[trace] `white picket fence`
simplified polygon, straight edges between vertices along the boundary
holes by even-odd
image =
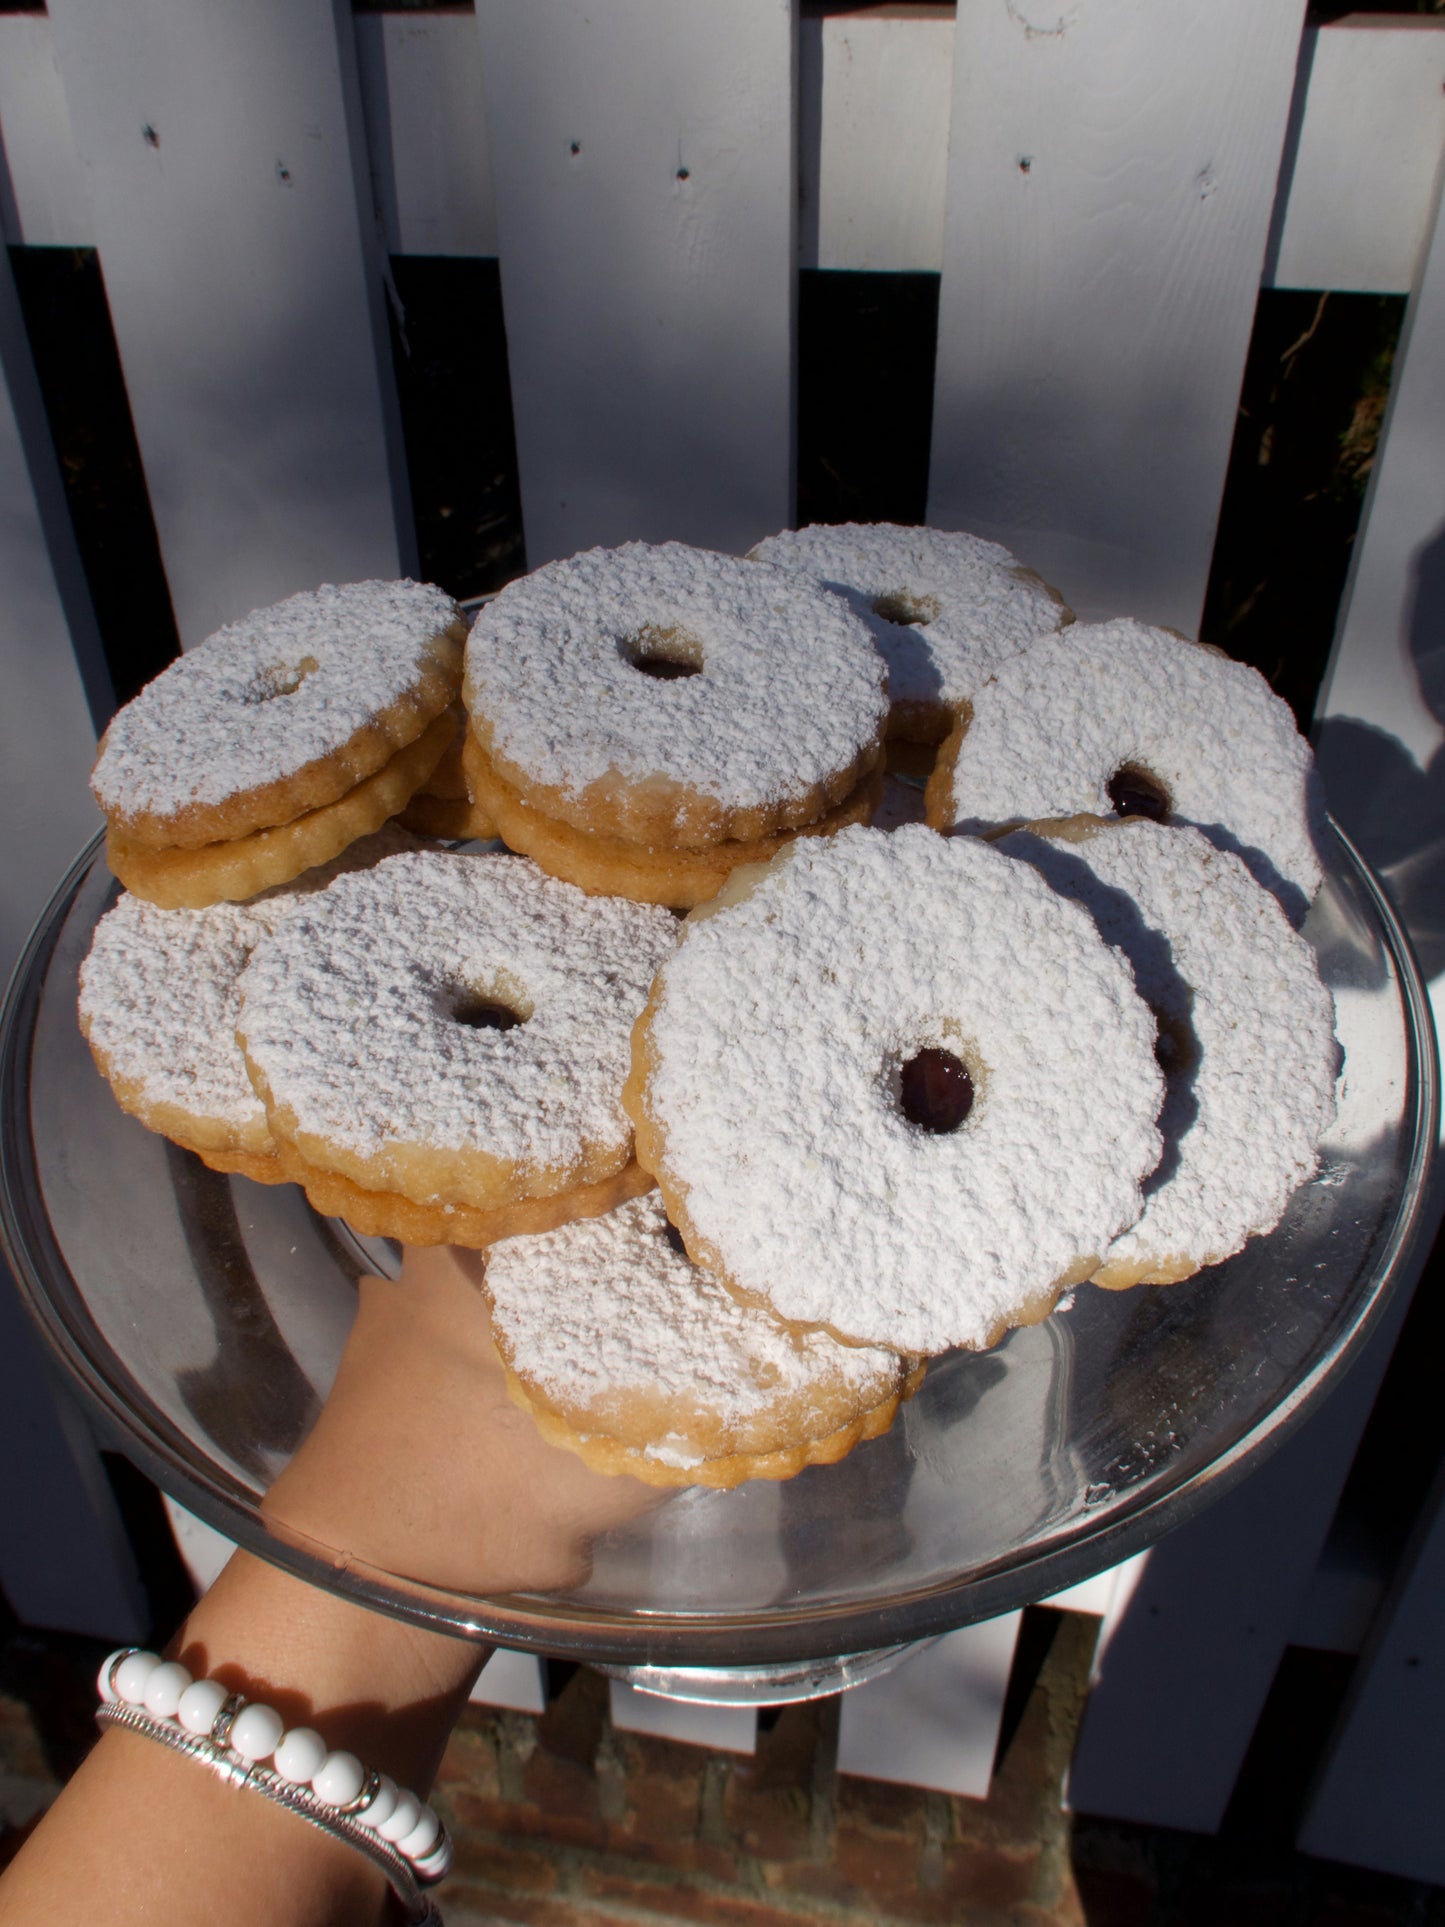
[[[1445,629],[1445,247],[1439,231],[1445,20],[1362,17],[1306,29],[1303,0],[987,0],[822,13],[781,0],[522,0],[354,19],[342,0],[51,0],[48,14],[0,15],[0,218],[10,244],[97,246],[179,630],[189,645],[225,619],[317,581],[414,570],[415,551],[384,312],[387,253],[499,256],[528,557],[535,564],[593,543],[674,537],[734,550],[791,521],[798,266],[941,273],[929,519],[999,537],[1060,585],[1085,616],[1127,612],[1197,630],[1255,303],[1261,285],[1410,293],[1407,328],[1317,726],[1333,809],[1380,866],[1415,928],[1437,926],[1445,725],[1426,696]],[[1102,1660],[1071,1780],[1080,1810],[1207,1830],[1218,1823],[1283,1649],[1322,1615],[1348,1645],[1321,1550],[1395,1333],[1389,1330],[1308,1428],[1242,1487],[1085,1603],[1106,1610]],[[83,780],[107,698],[104,668],[8,269],[0,263],[0,795],[9,832],[0,860],[0,967],[92,824]],[[1367,1627],[1356,1691],[1323,1768],[1301,1843],[1334,1856],[1445,1881],[1445,1643],[1431,1611],[1445,1554],[1445,1514],[1437,1504]],[[30,1621],[122,1633],[137,1616],[135,1584],[84,1434],[48,1390],[8,1293],[0,1358],[0,1580]],[[1013,1634],[1000,1624],[942,1646],[936,1704],[951,1707],[931,1785],[985,1779]],[[860,1699],[845,1766],[907,1775],[908,1724]],[[1400,777],[1367,779],[1353,748],[1363,723],[1400,747]]]

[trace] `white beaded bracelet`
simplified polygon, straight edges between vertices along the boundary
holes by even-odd
[[[287,1730],[274,1708],[232,1692],[214,1678],[193,1679],[186,1667],[139,1648],[121,1648],[104,1660],[97,1681],[101,1702],[95,1718],[102,1728],[119,1726],[151,1738],[206,1765],[228,1783],[248,1787],[368,1855],[384,1871],[414,1927],[441,1927],[441,1916],[422,1890],[443,1879],[452,1864],[451,1840],[433,1808],[383,1774],[367,1769],[352,1753],[329,1750],[319,1734],[306,1726]]]

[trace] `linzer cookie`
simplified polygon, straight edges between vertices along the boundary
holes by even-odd
[[[785,1479],[811,1464],[835,1463],[862,1440],[880,1435],[923,1377],[922,1368],[882,1348],[843,1346],[822,1332],[794,1332],[763,1310],[744,1306],[682,1253],[656,1194],[542,1237],[511,1239],[488,1250],[484,1286],[512,1397],[535,1417],[546,1438],[577,1453],[596,1471],[630,1474],[653,1485],[732,1487],[749,1478]]]
[[[401,810],[434,770],[456,733],[447,711],[458,695],[464,626],[457,606],[438,589],[407,582],[369,582],[307,591],[225,627],[175,662],[117,714],[104,736],[90,784],[107,820],[107,857],[127,887],[166,907],[200,907],[222,899],[241,900],[326,861]]]
[[[741,1294],[795,1323],[914,1355],[993,1344],[1009,1327],[1045,1317],[1067,1286],[1088,1277],[1144,1206],[1140,1183],[1157,1162],[1163,1079],[1154,1054],[1155,1026],[1123,963],[1079,907],[1060,898],[1029,868],[972,839],[943,839],[919,825],[891,833],[859,828],[792,844],[769,865],[736,875],[712,905],[692,914],[679,947],[663,964],[636,1033],[625,1101],[636,1125],[638,1161],[653,1172],[690,1255]]]
[[[843,595],[868,624],[888,668],[890,738],[932,745],[946,736],[957,711],[1002,662],[1040,636],[1060,629],[1074,619],[1062,597],[1000,545],[962,532],[888,524],[815,525],[769,537],[750,551],[753,558],[809,576]]]
[[[96,1062],[122,1107],[151,1129],[198,1153],[213,1168],[238,1172],[264,1183],[285,1181],[262,1105],[251,1084],[234,1033],[237,982],[255,946],[275,928],[287,908],[277,895],[248,904],[218,903],[201,910],[165,910],[125,892],[98,925],[80,975],[80,1023]]]
[[[883,669],[865,625],[840,598],[797,576],[678,544],[630,545],[549,565],[503,590],[480,614],[467,645],[464,697],[475,747],[467,761],[471,789],[515,847],[593,890],[620,889],[656,901],[697,902],[667,878],[620,877],[595,867],[613,842],[624,845],[625,869],[645,873],[677,851],[703,853],[715,873],[758,858],[760,842],[865,812],[865,787],[881,763],[886,704]],[[585,876],[569,854],[580,838],[588,869]],[[554,834],[528,833],[537,819]]]
[[[1295,727],[1292,713],[1257,671],[1214,650],[1136,621],[1123,619],[1096,625],[1074,625],[1065,636],[1043,638],[1003,665],[979,691],[944,744],[927,793],[928,822],[938,829],[988,835],[1028,822],[1079,815],[1139,815],[1199,827],[1217,846],[1233,850],[1298,923],[1322,879],[1314,838],[1322,813],[1310,748]]]
[[[633,1193],[642,1181],[631,1165],[631,1130],[620,1101],[630,1032],[656,968],[675,943],[677,925],[666,911],[613,899],[595,900],[514,857],[441,853],[401,856],[341,881],[300,907],[253,956],[240,985],[239,1040],[282,1156],[302,1179],[313,1169],[368,1195],[359,1202],[377,1225],[389,1193],[443,1215],[459,1242],[481,1242],[476,1223],[445,1207],[490,1215],[527,1200],[572,1197],[578,1209],[605,1209]]]
[[[1313,950],[1239,860],[1187,827],[1080,819],[1074,824],[1011,834],[998,847],[1035,865],[1056,890],[1087,907],[1105,938],[1129,959],[1140,992],[1156,1015],[1167,1088],[1160,1124],[1165,1147],[1159,1168],[1146,1183],[1144,1214],[1109,1247],[1093,1282],[1106,1287],[1175,1282],[1242,1249],[1248,1238],[1274,1229],[1293,1193],[1317,1168],[1319,1141],[1334,1118],[1337,1060],[1332,996],[1320,981]]]
[[[417,846],[414,839],[389,825],[355,844],[337,861],[244,904],[220,902],[200,910],[166,910],[125,892],[99,922],[80,972],[79,1019],[96,1061],[122,1108],[219,1170],[237,1172],[264,1183],[287,1178],[235,1036],[240,978],[256,946],[273,932],[304,896],[323,890],[346,868],[359,868]]]

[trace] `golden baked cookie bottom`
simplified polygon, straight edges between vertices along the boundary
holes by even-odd
[[[628,1438],[581,1430],[576,1419],[557,1408],[515,1370],[498,1344],[510,1398],[532,1418],[547,1441],[580,1457],[592,1470],[607,1475],[626,1474],[655,1487],[703,1486],[728,1490],[753,1479],[787,1481],[808,1466],[836,1464],[859,1444],[888,1432],[901,1404],[915,1393],[925,1376],[926,1364],[910,1367],[897,1390],[867,1411],[818,1436],[788,1437],[788,1416],[778,1413],[772,1430],[779,1443],[750,1450],[730,1450],[720,1427],[695,1426],[696,1463],[674,1464],[659,1456],[650,1441],[676,1433],[676,1426],[649,1413],[647,1401],[639,1401],[625,1420]]]
[[[346,800],[364,781],[379,774],[455,705],[460,682],[466,626],[458,620],[431,639],[413,685],[391,705],[375,713],[342,747],[269,783],[236,792],[211,806],[193,803],[177,813],[107,811],[108,831],[129,849],[157,851],[200,850],[290,824],[325,807]]]
[[[463,1206],[418,1202],[402,1195],[365,1189],[344,1176],[309,1164],[294,1145],[280,1141],[277,1152],[286,1176],[301,1185],[311,1206],[323,1216],[340,1217],[362,1235],[392,1237],[404,1243],[430,1246],[451,1244],[480,1250],[504,1238],[538,1235],[580,1218],[598,1216],[653,1188],[653,1179],[632,1161],[616,1176],[539,1198],[524,1199],[493,1210],[478,1210]]]
[[[583,1142],[568,1168],[527,1165],[475,1147],[396,1141],[374,1154],[355,1152],[342,1143],[300,1129],[294,1111],[276,1100],[257,1064],[247,1054],[247,1070],[265,1106],[279,1156],[297,1159],[298,1169],[350,1183],[359,1193],[406,1197],[427,1208],[455,1207],[487,1215],[608,1183],[620,1176],[632,1162],[628,1133],[606,1143]],[[244,1052],[247,1043],[243,1029],[238,1034]]]
[[[756,840],[717,843],[704,850],[655,848],[576,828],[549,815],[522,796],[496,771],[476,737],[469,732],[463,753],[469,787],[476,804],[496,825],[496,831],[510,848],[529,857],[551,875],[573,883],[591,895],[615,895],[685,910],[712,899],[738,865],[763,862],[799,836],[829,835],[849,824],[869,821],[882,795],[882,768],[874,769],[842,802],[815,821]]]
[[[1142,1285],[1165,1286],[1185,1281],[1207,1265],[1222,1261],[1214,1256],[1180,1257],[1130,1263],[1120,1259],[1103,1264],[1092,1276],[1091,1282],[1103,1289],[1117,1291],[1132,1289]]]
[[[310,868],[328,862],[402,810],[431,773],[448,744],[455,724],[445,712],[387,763],[340,798],[284,824],[195,849],[151,849],[134,843],[113,827],[107,831],[106,854],[109,867],[127,889],[160,907],[200,909],[221,901],[243,901],[263,891],[291,881]]]
[[[534,779],[525,768],[493,750],[489,718],[472,715],[468,733],[501,783],[547,819],[579,834],[649,849],[706,852],[721,844],[754,843],[795,832],[841,807],[883,762],[882,733],[863,745],[849,762],[823,780],[790,796],[747,806],[725,806],[703,792],[686,787],[662,775],[630,781],[615,772],[588,785],[580,796]],[[478,795],[468,762],[468,782],[475,800],[485,800]]]
[[[209,1152],[193,1146],[182,1145],[182,1148],[195,1150],[196,1154],[207,1167],[220,1173],[231,1175],[241,1175],[253,1181],[268,1184],[280,1184],[288,1181],[287,1173],[277,1157],[244,1153]]]
[[[189,1109],[170,1101],[148,1099],[142,1081],[115,1071],[108,1054],[93,1042],[82,1011],[80,1023],[98,1069],[106,1079],[121,1109],[150,1130],[207,1159],[228,1158],[275,1162],[275,1145],[263,1116],[247,1124],[235,1125],[223,1118]],[[239,1164],[212,1168],[244,1168]]]
[[[458,703],[451,708],[456,720],[456,732],[429,778],[415,793],[397,819],[402,827],[418,835],[446,840],[491,840],[497,836],[496,826],[471,801],[467,788],[462,752],[466,733],[465,716]]]
[[[395,820],[404,828],[418,835],[450,841],[469,840],[490,841],[498,836],[497,827],[485,811],[479,809],[465,797],[458,798],[419,791]]]
[[[456,719],[456,733],[418,795],[462,801],[469,800],[462,757],[466,728],[465,714],[459,703],[452,705],[449,712]]]

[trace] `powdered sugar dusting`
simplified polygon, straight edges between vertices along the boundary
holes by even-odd
[[[265,1113],[251,1085],[235,1038],[236,986],[254,948],[286,915],[286,902],[274,898],[245,903],[219,903],[203,910],[165,910],[125,893],[98,925],[80,976],[80,1011],[92,1047],[104,1056],[112,1074],[137,1085],[147,1106],[170,1103],[191,1117],[221,1121],[239,1131],[264,1127]]]
[[[789,1319],[824,1324],[855,1339],[925,1354],[982,1342],[1087,1254],[1101,1252],[1142,1210],[1140,1181],[1158,1159],[1162,1080],[1153,1052],[1155,1028],[1124,967],[1077,906],[1062,901],[1026,868],[982,844],[907,825],[891,835],[863,828],[788,848],[748,897],[687,925],[684,942],[663,968],[648,1040],[655,1062],[643,1102],[664,1135],[660,1180],[735,1283]],[[925,1045],[955,1050],[969,1067],[978,1094],[962,1129],[932,1137],[908,1122],[898,1102],[900,1066]]]
[[[1219,846],[1233,849],[1292,912],[1304,910],[1323,874],[1312,836],[1312,756],[1287,707],[1255,669],[1133,620],[1118,620],[1039,640],[1005,665],[978,694],[953,775],[954,826],[976,834],[1005,824],[1083,813],[1106,816],[1113,810],[1106,785],[1122,764],[1138,765],[1163,781],[1171,800],[1170,819],[1194,824]]]
[[[592,898],[513,856],[427,853],[399,856],[339,883],[299,909],[253,959],[242,983],[241,1031],[247,1053],[301,1133],[312,1134],[365,1157],[396,1143],[485,1153],[534,1166],[572,1167],[584,1144],[628,1145],[631,1131],[619,1101],[628,1066],[630,1032],[657,966],[676,941],[676,923],[667,911],[610,898]],[[525,1022],[507,1031],[469,1027],[454,1015],[468,995],[531,1008]]]
[[[507,587],[481,612],[468,643],[464,697],[470,715],[487,723],[491,752],[573,799],[614,771],[631,783],[662,775],[735,810],[798,797],[850,765],[877,736],[886,712],[883,670],[864,623],[841,600],[809,582],[732,557],[673,544],[633,544],[614,550],[594,550],[545,567]],[[664,683],[639,673],[628,653],[634,638],[647,632],[678,632],[695,644],[701,673]]]
[[[373,581],[309,590],[227,625],[169,666],[116,715],[107,731],[90,783],[107,813],[173,815],[192,805],[216,805],[236,794],[285,779],[308,764],[336,753],[380,712],[399,702],[414,688],[435,638],[460,618],[456,604],[440,589],[405,581]]]
[[[124,892],[98,924],[80,974],[80,1014],[92,1046],[104,1056],[113,1075],[136,1085],[146,1106],[172,1105],[193,1118],[223,1122],[239,1133],[262,1130],[266,1114],[253,1089],[235,1035],[241,974],[255,949],[303,899],[330,884],[338,874],[416,845],[406,833],[389,826],[352,846],[343,856],[286,886],[241,903],[222,902],[201,910],[167,910]]]
[[[1332,998],[1320,980],[1312,949],[1237,860],[1191,829],[1136,821],[1105,825],[1077,842],[1017,833],[998,846],[1033,863],[1056,889],[1089,908],[1106,939],[1129,957],[1141,993],[1162,1018],[1176,1051],[1160,1121],[1167,1149],[1140,1221],[1111,1246],[1109,1262],[1156,1267],[1182,1258],[1215,1263],[1241,1249],[1249,1236],[1273,1229],[1294,1189],[1315,1171],[1319,1141],[1333,1119],[1337,1052]]]
[[[897,1389],[901,1361],[889,1351],[842,1346],[823,1333],[794,1334],[765,1312],[744,1307],[716,1280],[670,1246],[662,1202],[655,1191],[598,1218],[580,1220],[543,1236],[506,1240],[487,1252],[485,1285],[498,1335],[515,1370],[555,1401],[604,1423],[630,1394],[677,1401],[731,1427],[809,1395],[811,1388],[826,1383],[831,1408],[843,1386],[853,1390],[861,1413]],[[670,1447],[686,1463],[686,1438]],[[830,1430],[845,1421],[833,1414]]]
[[[890,700],[958,706],[1005,661],[1037,637],[1060,629],[1069,613],[1003,546],[962,532],[887,524],[816,525],[767,537],[750,552],[755,559],[808,575],[844,596],[868,625],[887,664]],[[879,602],[890,610],[891,619],[875,611]]]

